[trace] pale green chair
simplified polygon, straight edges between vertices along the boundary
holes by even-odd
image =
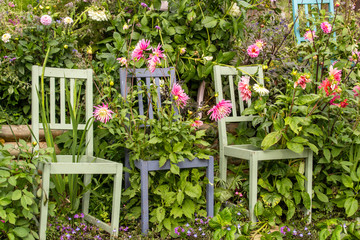
[[[301,158],[305,159],[305,175],[306,179],[305,184],[305,191],[309,194],[311,203],[312,192],[312,179],[313,157],[313,153],[310,149],[306,149],[300,154],[294,152],[288,149],[268,150],[263,151],[249,144],[239,145],[228,145],[226,123],[247,122],[251,122],[255,116],[243,116],[242,113],[247,106],[250,106],[251,100],[247,102],[242,101],[237,87],[235,81],[239,78],[237,69],[236,68],[220,66],[214,66],[214,73],[215,89],[218,94],[217,103],[223,99],[232,101],[232,114],[228,117],[222,119],[218,121],[219,140],[219,148],[220,154],[219,158],[220,178],[226,182],[227,168],[227,158],[230,157],[242,159],[249,161],[249,202],[250,222],[257,222],[256,217],[254,212],[254,208],[257,201],[257,190],[258,168],[258,163],[261,161],[282,160],[289,159],[297,159]],[[257,81],[264,85],[262,66],[246,66],[237,68],[248,75],[252,75],[257,76]],[[311,204],[310,205],[310,209],[305,209],[305,214],[309,216],[309,222],[311,219]],[[225,92],[229,93],[228,98],[224,99],[224,94]]]
[[[120,210],[122,175],[122,164],[103,159],[97,158],[93,156],[93,129],[91,125],[86,134],[86,142],[87,146],[85,155],[81,159],[79,163],[72,163],[72,155],[57,155],[57,162],[47,162],[41,167],[43,171],[42,176],[42,194],[40,210],[40,225],[39,234],[40,240],[46,240],[46,233],[48,213],[48,206],[50,178],[51,174],[84,174],[84,182],[85,186],[90,183],[92,174],[110,174],[114,175],[113,201],[112,205],[111,224],[109,225],[97,219],[89,214],[89,208],[90,192],[84,193],[82,204],[82,211],[84,214],[84,219],[110,233],[111,236],[118,236]],[[82,81],[85,86],[85,122],[93,116],[93,88],[92,69],[71,69],[51,68],[45,68],[44,80],[45,90],[49,90],[48,99],[48,109],[50,113],[49,125],[51,129],[72,130],[72,124],[68,121],[66,113],[67,105],[66,90],[65,86],[70,86],[70,102],[74,103],[74,90],[77,81]],[[38,92],[41,89],[39,83],[42,73],[42,67],[36,66],[32,66],[32,130],[34,134],[32,141],[39,141],[39,130],[43,129],[43,125],[40,121],[39,102],[39,97]],[[85,130],[85,124],[78,124],[78,130]],[[59,103],[58,112],[56,107]],[[57,85],[61,89],[56,89]]]

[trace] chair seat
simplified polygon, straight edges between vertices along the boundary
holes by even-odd
[[[296,153],[288,149],[265,150],[265,151],[250,144],[246,144],[242,145],[234,145],[224,146],[224,152],[225,156],[239,158],[247,160],[257,159],[259,161],[273,160],[290,159],[304,158],[308,157],[310,149],[306,148],[304,150],[302,153]]]

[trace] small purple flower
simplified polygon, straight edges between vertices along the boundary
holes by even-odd
[[[4,59],[7,59],[8,57],[9,56],[4,56]]]
[[[148,8],[148,5],[147,4],[142,2],[141,5],[142,6],[146,8]]]
[[[229,227],[226,229],[229,231],[232,229]]]
[[[202,231],[202,228],[200,226],[198,230],[201,231]]]
[[[77,215],[76,213],[74,216],[75,219],[78,219],[79,217],[78,213]]]
[[[238,213],[236,214],[240,216],[242,214],[240,212],[236,212]]]
[[[193,237],[196,238],[197,238],[197,234],[194,234]]]
[[[70,221],[71,219],[69,216],[68,220]]]
[[[303,237],[303,234],[301,233],[300,232],[299,237]]]
[[[81,213],[80,216],[82,218],[84,218],[84,213]]]
[[[202,235],[203,236],[207,235],[203,232]]]
[[[297,231],[295,230],[293,230],[293,235],[296,236],[297,235]]]
[[[184,226],[189,227],[190,225],[188,223]]]
[[[306,231],[309,229],[306,227],[303,229]]]
[[[159,30],[161,30],[160,26],[156,25],[155,28]]]
[[[308,232],[307,235],[311,235],[311,232]]]

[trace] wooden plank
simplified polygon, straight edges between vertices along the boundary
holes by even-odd
[[[56,78],[52,77],[50,79],[50,109],[50,123],[54,124],[55,122],[55,91],[55,79]]]
[[[106,231],[111,234],[112,234],[112,231],[111,226],[110,226],[106,223],[105,223],[94,217],[88,214],[84,214],[84,219],[90,223],[97,226],[102,229]]]
[[[66,122],[66,113],[65,115],[66,110],[65,99],[66,99],[65,94],[65,78],[61,77],[63,78],[60,78],[60,122],[61,124],[65,124]]]
[[[81,79],[86,79],[88,75],[87,73],[87,69],[70,69],[58,68],[46,67],[44,76],[48,77],[61,78],[69,78],[73,77]],[[42,67],[37,67],[39,68],[34,69],[36,74],[39,76],[43,75],[42,74]]]
[[[74,95],[76,95],[75,83],[75,79],[74,78],[70,78],[70,104],[72,107],[73,109],[74,107]]]
[[[178,165],[180,169],[188,168],[207,167],[209,164],[209,160],[207,159],[203,159],[195,158],[192,160],[185,159],[183,162],[180,162],[176,165]],[[141,165],[145,162],[146,162],[148,170],[149,171],[165,170],[169,170],[171,166],[169,160],[161,167],[159,167],[159,162],[158,160],[154,160],[150,161],[138,160],[140,161],[135,161],[135,166],[140,169],[141,169]]]
[[[146,95],[147,95],[148,108],[149,118],[152,119],[154,118],[153,114],[152,97],[150,94],[150,77],[146,77],[146,83],[147,91]]]
[[[160,80],[157,76],[155,79],[155,83],[157,87],[157,101],[158,101],[157,103],[158,113],[160,113],[161,103],[161,97],[160,84]]]
[[[236,102],[234,91],[234,86],[233,75],[229,75],[229,82],[230,92],[232,107],[232,112],[234,117],[238,116],[237,115]]]
[[[67,130],[72,130],[73,128],[72,124],[71,123],[69,124],[63,124],[59,123],[51,124],[50,122],[49,127],[50,125],[50,129]],[[85,124],[79,124],[78,126],[78,130],[84,130],[85,128]],[[43,124],[40,124],[40,128],[43,128]]]
[[[138,93],[138,99],[139,109],[139,113],[140,115],[144,115],[144,107],[143,96],[142,92]],[[141,84],[141,78],[137,78],[137,82],[138,90],[139,91],[142,91]]]
[[[52,163],[51,166],[51,174],[115,174],[117,170],[116,167],[116,163],[112,164],[100,163]]]

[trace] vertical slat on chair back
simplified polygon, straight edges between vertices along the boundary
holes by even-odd
[[[170,78],[170,86],[171,88],[175,82],[176,84],[175,69],[173,68],[157,68],[152,74],[148,69],[144,68],[138,69],[132,69],[120,68],[120,90],[122,96],[126,97],[130,88],[130,84],[136,84],[140,90],[142,86],[141,84],[146,84],[146,89],[145,93],[138,93],[138,99],[139,114],[144,115],[148,114],[149,119],[154,119],[154,107],[152,104],[152,96],[150,96],[150,86],[155,83],[157,95],[157,110],[160,111],[161,105],[161,93],[160,80],[163,78]]]
[[[85,118],[83,122],[78,125],[78,130],[85,130],[86,121],[92,117],[93,113],[93,90],[92,69],[70,69],[54,68],[46,67],[44,74],[44,85],[45,91],[51,91],[49,92],[45,92],[45,97],[46,111],[49,111],[49,117],[48,122],[50,129],[72,130],[72,125],[69,112],[67,112],[68,104],[66,89],[67,87],[69,89],[70,97],[70,106],[74,102],[76,91],[76,81],[83,81],[85,86]],[[37,141],[39,138],[39,130],[43,128],[40,115],[41,107],[41,83],[42,67],[38,66],[32,66],[32,128]],[[93,129],[91,126],[87,133],[86,140],[88,146],[86,149],[86,155],[93,156]],[[60,89],[55,89],[57,85]],[[59,108],[56,107],[60,104]],[[84,101],[80,101],[81,104]]]
[[[301,42],[305,41],[305,38],[300,34],[299,23],[301,19],[297,19],[297,21],[295,21],[297,17],[300,12],[300,6],[303,6],[305,14],[305,17],[309,15],[309,11],[311,7],[315,5],[319,10],[323,8],[329,8],[327,9],[329,13],[334,13],[334,4],[333,0],[292,0],[293,15],[294,27],[295,36],[296,36],[298,44],[302,43]],[[309,28],[309,23],[310,22],[306,21],[306,24]]]
[[[232,105],[232,112],[230,116],[224,119],[225,122],[232,122],[251,121],[253,118],[253,116],[243,116],[243,112],[245,108],[251,105],[251,99],[245,102],[242,100],[240,91],[237,84],[241,80],[238,72],[242,72],[242,76],[251,76],[255,78],[258,83],[264,85],[263,71],[261,66],[250,66],[234,68],[218,66],[214,66],[215,89],[218,94],[217,103],[223,99],[231,101]],[[255,84],[251,77],[250,78],[250,84]]]

